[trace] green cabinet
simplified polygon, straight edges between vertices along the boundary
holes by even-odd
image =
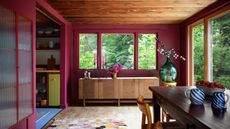
[[[52,73],[48,74],[48,100],[49,106],[60,106],[60,74],[54,73],[50,74]]]

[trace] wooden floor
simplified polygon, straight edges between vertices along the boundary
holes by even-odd
[[[73,127],[71,126],[77,127],[82,124],[86,124],[90,123],[92,126],[96,122],[100,124],[102,122],[106,123],[108,121],[112,122],[117,123],[122,126],[117,127],[117,129],[140,129],[141,127],[141,113],[138,108],[137,106],[88,106],[86,107],[69,107],[65,109],[59,114],[55,117],[55,121],[54,122],[49,128],[68,128]],[[112,124],[108,122],[106,126],[111,128]],[[96,126],[98,127],[99,126],[100,128],[100,125]]]

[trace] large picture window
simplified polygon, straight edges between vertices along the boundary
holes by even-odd
[[[210,34],[211,53],[210,55],[212,60],[210,61],[211,65],[210,64],[212,73],[211,79],[214,81],[217,81],[223,83],[225,86],[226,87],[230,88],[230,35],[229,37],[230,29],[230,13],[227,13],[227,14],[220,16],[209,21],[211,29],[210,30],[211,33]]]
[[[102,69],[106,69],[114,65],[115,64],[119,63],[123,65],[125,69],[133,69],[134,63],[134,39],[133,34],[102,34],[102,59],[101,63]]]
[[[156,67],[156,34],[139,34],[138,37],[138,69],[155,69]]]
[[[80,43],[80,59],[79,57],[80,61],[80,69],[96,69],[97,67],[97,34],[81,34],[79,35]]]
[[[189,26],[189,35],[191,44],[189,46],[189,66],[189,79],[188,84],[193,86],[194,81],[198,80],[215,81],[223,84],[226,88],[230,89],[230,40],[229,36],[230,30],[230,9],[224,8],[212,14],[201,19],[198,23],[194,23]]]
[[[87,33],[80,33],[79,36],[79,69],[107,69],[112,66],[116,64],[123,64],[123,69],[130,70],[151,70],[156,69],[156,34],[152,33],[144,34],[135,32],[131,33],[104,33],[98,32],[97,34]]]

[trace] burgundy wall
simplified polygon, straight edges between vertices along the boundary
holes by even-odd
[[[73,39],[72,35],[73,31],[72,30],[72,26],[69,24],[64,24],[66,25],[62,25],[61,30],[62,30],[62,34],[61,35],[63,36],[62,43],[63,41],[64,45],[60,46],[64,48],[61,51],[61,59],[62,59],[64,63],[61,66],[62,71],[61,72],[63,76],[62,78],[61,87],[61,107],[64,108],[68,106],[67,98],[68,100],[67,92],[68,87],[70,84],[70,71],[71,51],[72,39]]]
[[[79,52],[78,43],[79,45],[78,38],[78,33],[108,33],[112,32],[119,33],[138,33],[136,32],[145,33],[156,33],[158,37],[159,40],[164,42],[167,48],[175,48],[175,49],[179,54],[180,46],[180,34],[179,25],[174,24],[176,25],[88,25],[74,26],[74,31],[73,60],[73,71],[74,69],[73,78],[73,83],[70,89],[70,99],[71,105],[75,105],[77,104],[78,94],[78,78],[83,77],[84,70],[80,70],[78,69],[79,63]],[[126,77],[133,76],[157,76],[158,78],[158,69],[156,70],[124,70],[119,73],[118,76]],[[110,74],[105,70],[88,70],[91,72],[91,76],[94,77],[110,77]],[[165,57],[157,53],[157,67],[162,66],[165,62]],[[180,64],[180,60],[171,60],[174,62],[178,69],[178,73],[180,73],[179,64]],[[178,75],[177,81],[180,82],[180,75]]]
[[[35,41],[36,43],[35,34],[35,26],[36,22],[35,11],[35,1],[31,0],[16,0],[18,1],[12,0],[1,0],[0,3],[0,4],[9,9],[15,12],[20,15],[29,19],[32,21],[33,33],[33,53],[34,51],[35,52]],[[34,101],[33,108],[33,114],[29,117],[28,118],[23,120],[19,122],[14,126],[12,126],[16,129],[34,129],[36,128],[35,123],[36,116],[35,115],[35,101]],[[35,53],[34,53],[33,57],[33,70],[35,70]],[[35,81],[34,81],[33,80],[34,92],[35,94]],[[35,80],[35,75],[35,71],[33,71],[34,73],[34,77],[33,79]],[[36,100],[35,97],[36,97],[34,93],[34,99],[35,100]]]
[[[230,6],[230,1],[228,0],[220,0],[215,3],[209,6],[196,14],[191,17],[187,19],[182,23],[180,24],[181,40],[180,44],[181,48],[181,54],[186,56],[187,60],[188,59],[188,55],[187,51],[188,45],[188,37],[187,35],[188,31],[187,29],[188,25],[189,25],[207,16],[224,7],[225,6]],[[185,62],[181,62],[180,66],[181,70],[181,75],[185,75],[186,76],[181,76],[181,85],[187,85],[188,81],[188,69],[190,69],[186,66],[188,66],[188,60]]]

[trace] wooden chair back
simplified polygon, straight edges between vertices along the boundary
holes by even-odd
[[[163,129],[163,128],[160,122],[158,122],[153,125],[152,122],[152,118],[150,109],[149,104],[144,101],[144,97],[143,96],[139,96],[137,99],[137,104],[139,108],[142,113],[142,129]],[[147,127],[146,124],[146,116],[147,118]]]

